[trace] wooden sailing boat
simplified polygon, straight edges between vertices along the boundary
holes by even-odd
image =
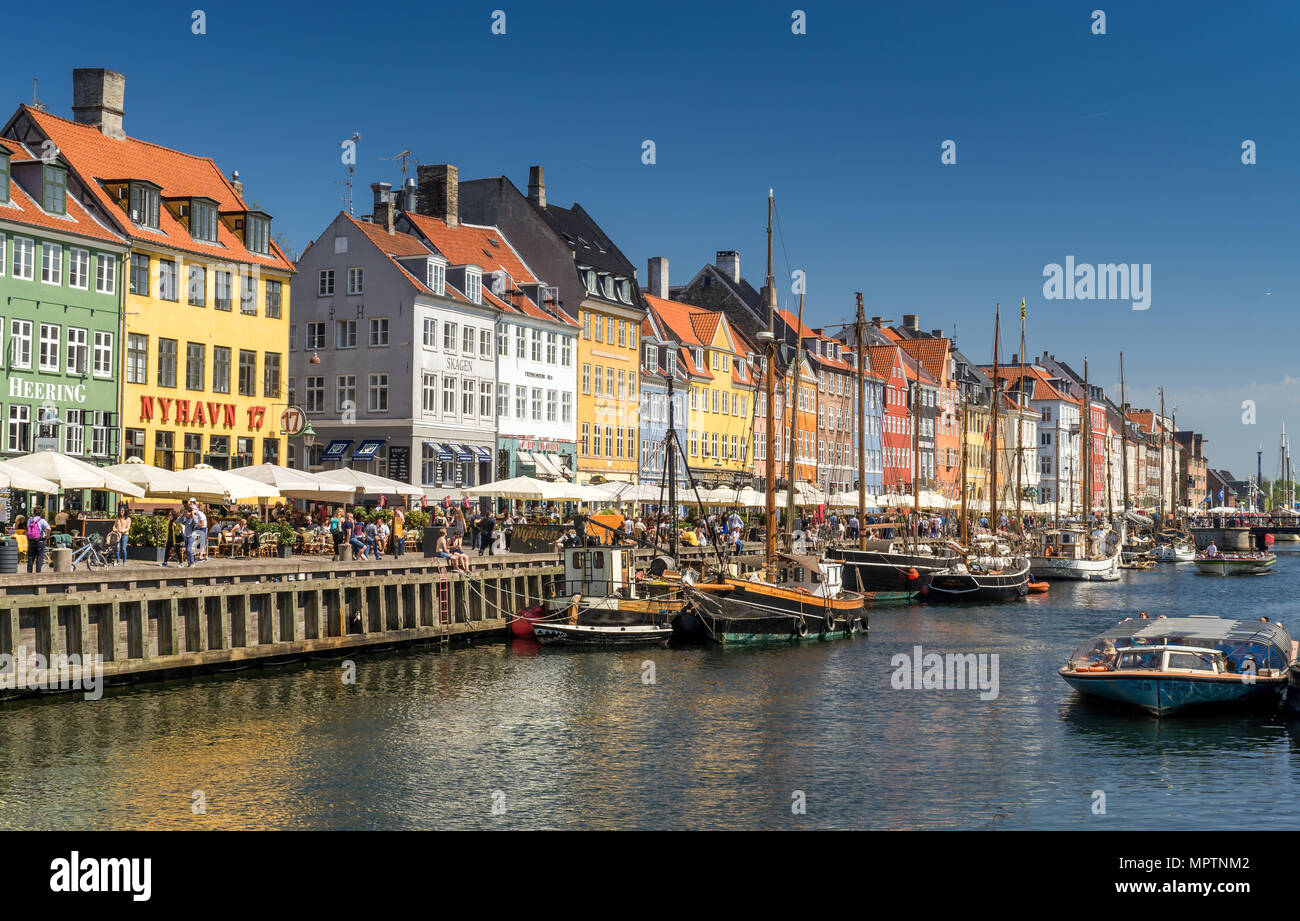
[[[1012,553],[1010,548],[999,543],[997,535],[998,457],[998,425],[1002,395],[999,378],[1000,305],[995,312],[995,339],[994,343],[991,448],[988,454],[990,461],[990,522],[993,532],[992,539],[976,540],[976,544],[985,544],[977,554],[968,548],[953,544],[962,557],[961,562],[932,576],[925,594],[928,600],[942,602],[996,602],[1017,600],[1027,595],[1030,569],[1028,559]],[[964,506],[965,479],[963,475],[963,502]]]
[[[865,453],[867,352],[865,316],[862,295],[858,292],[855,331],[858,379],[859,499],[858,505],[859,537],[856,547],[838,546],[826,549],[826,559],[844,564],[844,585],[849,589],[863,594],[870,603],[907,603],[918,599],[935,572],[948,569],[960,560],[958,554],[945,544],[921,544],[913,537],[911,541],[875,537],[872,531],[894,527],[890,525],[867,526],[866,521]],[[916,493],[916,480],[914,476],[914,497]]]
[[[687,586],[688,606],[674,623],[681,637],[725,644],[800,640],[806,638],[827,639],[855,634],[867,626],[864,595],[843,589],[843,563],[792,552],[776,551],[775,466],[776,423],[774,382],[778,355],[775,328],[776,295],[772,264],[772,224],[774,201],[769,190],[767,275],[763,294],[768,308],[768,329],[757,332],[755,338],[767,357],[765,377],[767,475],[765,479],[765,567],[742,579],[719,572],[716,579]],[[792,514],[795,467],[793,457],[797,444],[799,367],[800,351],[798,343],[791,368],[794,378],[788,405],[792,417],[787,502],[787,515]],[[802,294],[799,320],[802,325]],[[796,342],[802,341],[797,328]]]

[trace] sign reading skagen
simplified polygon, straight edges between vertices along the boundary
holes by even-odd
[[[12,375],[9,380],[9,398],[37,399],[61,402],[86,403],[86,384],[74,385],[36,381]]]

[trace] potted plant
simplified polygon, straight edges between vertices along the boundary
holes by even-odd
[[[132,517],[128,538],[128,558],[137,561],[162,563],[165,550],[166,520],[160,516],[138,514]]]

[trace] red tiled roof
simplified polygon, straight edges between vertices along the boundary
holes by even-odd
[[[203,197],[217,201],[219,212],[242,212],[250,209],[211,158],[194,156],[134,138],[117,139],[104,136],[95,126],[80,124],[25,105],[19,107],[59,149],[61,156],[94,193],[105,210],[116,220],[124,233],[136,240],[221,260],[260,266],[293,273],[293,266],[272,240],[269,255],[254,254],[223,221],[218,221],[218,242],[214,244],[194,240],[186,229],[164,206],[160,208],[160,231],[144,230],[137,227],[101,183],[110,180],[135,179],[151,181],[161,187],[162,198]]]
[[[1033,386],[1031,400],[1063,401],[1073,404],[1079,404],[1079,400],[1062,393],[1049,383],[1047,372],[1042,368],[1032,365],[1028,365],[1023,368],[1025,377],[1030,379]],[[997,378],[1011,382],[1018,382],[1021,378],[1021,368],[1017,366],[999,367]],[[987,366],[980,369],[985,374],[992,376],[992,366]]]
[[[692,321],[692,314],[700,309],[678,302],[646,294],[645,298],[661,325],[679,342],[684,346],[702,346],[706,347],[710,344],[700,338]]]
[[[944,380],[947,376],[947,362],[949,347],[949,339],[942,338],[908,339],[900,340],[900,346],[910,355],[919,361],[926,371],[939,380]]]

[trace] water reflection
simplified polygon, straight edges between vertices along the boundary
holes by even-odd
[[[1049,593],[1016,605],[877,609],[867,637],[791,647],[664,649],[581,654],[521,643],[356,657],[356,683],[346,683],[342,660],[264,672],[254,669],[169,685],[116,690],[97,703],[62,696],[8,705],[0,722],[0,826],[12,828],[959,828],[1276,827],[1300,809],[1300,725],[1259,716],[1155,719],[1086,706],[1055,672],[1080,639],[1144,608],[1151,613],[1268,614],[1297,629],[1287,603],[1300,588],[1300,558],[1288,558],[1266,579],[1207,579],[1190,567],[1164,566],[1150,573],[1126,573],[1118,584],[1055,584]],[[890,658],[919,646],[926,652],[999,655],[998,699],[963,690],[895,690]],[[195,790],[207,798],[203,815],[191,810]],[[1092,811],[1097,790],[1106,794],[1106,813]],[[646,660],[654,663],[654,683],[644,682]],[[790,809],[798,795],[807,803],[805,815]]]

